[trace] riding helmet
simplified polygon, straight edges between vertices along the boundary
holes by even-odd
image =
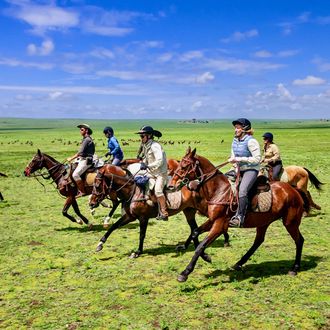
[[[245,132],[246,131],[247,131],[251,129],[251,123],[248,119],[244,118],[238,118],[236,121],[235,119],[232,123],[234,127],[237,124],[242,125],[242,126]]]
[[[263,134],[263,138],[269,140],[269,141],[273,141],[273,134],[269,132],[267,132]]]
[[[114,131],[112,127],[108,126],[104,128],[103,133],[105,134],[109,133],[113,136],[114,135]]]

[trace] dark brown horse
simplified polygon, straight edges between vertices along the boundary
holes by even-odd
[[[226,176],[222,173],[204,157],[196,155],[196,149],[192,150],[189,148],[180,163],[172,179],[172,185],[177,185],[182,179],[194,180],[198,179],[199,185],[199,193],[203,201],[208,203],[207,215],[209,219],[198,228],[198,234],[209,230],[208,234],[197,248],[191,261],[184,270],[178,277],[178,281],[182,282],[187,280],[188,276],[194,269],[197,261],[200,256],[205,253],[205,249],[218,237],[227,231],[230,217],[234,214],[230,206],[232,197],[231,186]],[[235,264],[234,268],[238,270],[243,266],[264,240],[265,234],[269,225],[276,220],[282,218],[284,226],[295,242],[296,246],[296,255],[294,264],[289,273],[295,276],[300,267],[301,256],[304,239],[300,232],[299,227],[304,210],[309,210],[309,203],[304,193],[297,190],[287,183],[277,181],[271,183],[271,188],[273,201],[270,211],[261,213],[252,212],[248,212],[246,218],[244,226],[248,228],[256,227],[256,235],[254,243],[244,256]]]
[[[118,221],[113,224],[101,239],[97,247],[97,251],[102,250],[104,244],[111,233],[118,228],[138,219],[140,226],[140,236],[138,249],[130,256],[136,258],[143,252],[143,246],[149,219],[157,217],[158,211],[158,206],[155,196],[151,196],[151,200],[147,201],[143,198],[137,189],[134,181],[134,177],[121,168],[113,165],[104,165],[98,172],[94,182],[94,187],[90,201],[90,206],[95,207],[111,192],[115,192],[119,198],[123,203],[124,208],[126,212]],[[195,219],[196,209],[204,214],[208,204],[201,203],[198,193],[193,192],[184,187],[181,191],[182,199],[180,205],[175,209],[168,209],[170,217],[182,210],[191,229],[191,233],[182,248],[186,249],[193,239],[196,248],[199,244],[198,238],[194,236],[194,232],[197,228],[197,224]],[[211,261],[208,255],[202,253],[201,256],[205,261]],[[225,236],[225,244],[228,244],[229,237]]]
[[[48,178],[52,178],[53,181],[56,185],[58,190],[61,195],[66,197],[65,203],[62,211],[62,215],[66,217],[72,221],[77,223],[82,224],[83,222],[91,228],[93,226],[89,222],[87,218],[80,212],[78,204],[75,198],[78,192],[76,185],[68,181],[68,175],[66,167],[64,164],[59,162],[52,157],[42,152],[38,149],[36,154],[31,161],[27,166],[24,171],[25,176],[30,176],[36,171],[41,169],[46,168],[49,174]],[[109,196],[113,203],[113,208],[109,214],[110,218],[119,204],[117,200],[116,196]],[[68,209],[72,206],[79,219],[76,219],[68,213]],[[92,193],[93,185],[85,185],[87,195]]]

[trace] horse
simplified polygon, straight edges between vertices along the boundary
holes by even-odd
[[[68,218],[73,222],[80,224],[86,223],[85,224],[92,228],[92,224],[90,224],[87,218],[80,212],[78,204],[75,197],[79,193],[76,185],[68,181],[68,175],[66,167],[64,164],[59,162],[52,157],[42,152],[38,149],[37,153],[35,155],[31,161],[26,167],[24,171],[24,175],[29,177],[36,171],[45,168],[48,170],[49,176],[55,183],[60,194],[66,198],[64,206],[62,210],[62,215]],[[114,213],[119,204],[119,202],[115,196],[109,196],[113,204],[113,207],[109,214],[109,218]],[[79,219],[76,219],[67,212],[71,205]],[[93,186],[91,185],[86,185],[86,192],[88,195],[91,194]]]
[[[141,197],[134,181],[134,176],[129,173],[120,167],[108,164],[101,168],[98,172],[94,182],[94,186],[90,202],[90,207],[95,208],[111,191],[115,191],[121,201],[123,201],[123,205],[126,212],[119,220],[112,225],[101,239],[96,249],[97,252],[101,251],[105,242],[113,231],[135,220],[139,219],[140,231],[139,246],[137,250],[131,254],[130,258],[138,258],[143,252],[143,246],[149,219],[157,217],[158,209],[157,201],[155,195],[151,196],[151,201]],[[169,209],[169,217],[182,211],[185,215],[186,219],[191,230],[190,234],[184,245],[178,248],[187,249],[192,239],[196,248],[199,244],[198,237],[193,237],[193,234],[197,228],[197,224],[195,219],[196,209],[203,214],[207,208],[207,204],[200,203],[198,194],[184,187],[179,194],[181,193],[182,200],[179,206],[175,209]],[[200,254],[205,261],[210,261],[208,254]],[[229,236],[225,234],[225,245],[228,245]]]
[[[310,206],[318,210],[322,210],[320,206],[314,202],[308,189],[308,181],[310,181],[312,185],[320,192],[324,183],[320,182],[314,174],[306,168],[304,167],[294,165],[290,165],[283,168],[283,169],[280,175],[280,181],[287,182],[292,186],[297,187],[297,189],[302,190],[306,195],[309,200]],[[263,175],[267,174],[266,171],[268,171],[269,179],[272,180],[272,172],[267,165],[260,170]]]
[[[207,212],[208,220],[197,229],[193,236],[198,236],[200,233],[208,231],[207,235],[196,249],[193,257],[190,262],[177,278],[179,282],[183,282],[187,280],[189,275],[194,269],[198,259],[201,255],[205,253],[205,249],[218,237],[227,231],[230,219],[234,214],[231,204],[233,195],[230,183],[226,176],[221,172],[206,158],[196,154],[196,149],[193,150],[189,147],[173,176],[171,185],[178,186],[183,180],[187,181],[198,180],[198,190],[203,202],[208,204],[208,208]],[[248,211],[245,220],[244,227],[251,228],[256,228],[256,236],[253,244],[243,257],[233,266],[234,269],[241,270],[243,266],[263,242],[267,229],[271,223],[278,219],[282,218],[284,226],[294,241],[296,246],[296,252],[295,261],[289,272],[292,275],[296,275],[300,267],[302,251],[304,240],[299,228],[304,211],[308,211],[310,206],[306,195],[302,192],[296,189],[287,183],[276,181],[272,181],[270,185],[272,193],[272,202],[271,209],[267,212],[256,212]]]

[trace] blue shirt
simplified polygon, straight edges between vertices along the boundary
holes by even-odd
[[[108,139],[108,148],[111,153],[115,159],[116,158],[117,158],[121,160],[124,158],[123,152],[120,147],[117,139],[113,136],[109,138]]]

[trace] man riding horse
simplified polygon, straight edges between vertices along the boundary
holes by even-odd
[[[167,183],[168,176],[167,175],[167,164],[166,155],[162,147],[158,142],[154,140],[154,136],[160,138],[162,135],[162,133],[154,129],[150,126],[142,126],[140,130],[136,134],[140,134],[142,148],[141,159],[141,170],[148,170],[146,175],[149,177],[149,187],[150,191],[154,186],[154,192],[158,203],[159,213],[156,219],[166,221],[168,220],[168,214],[166,205],[166,201],[163,190]]]
[[[81,176],[92,164],[93,160],[93,156],[95,152],[95,145],[90,135],[92,134],[92,130],[89,125],[85,124],[81,124],[76,127],[80,128],[80,133],[83,138],[79,151],[73,156],[66,159],[70,162],[73,160],[78,158],[78,165],[74,171],[72,176],[76,183],[79,190],[79,192],[76,197],[86,196],[86,194],[84,181],[82,180]]]

